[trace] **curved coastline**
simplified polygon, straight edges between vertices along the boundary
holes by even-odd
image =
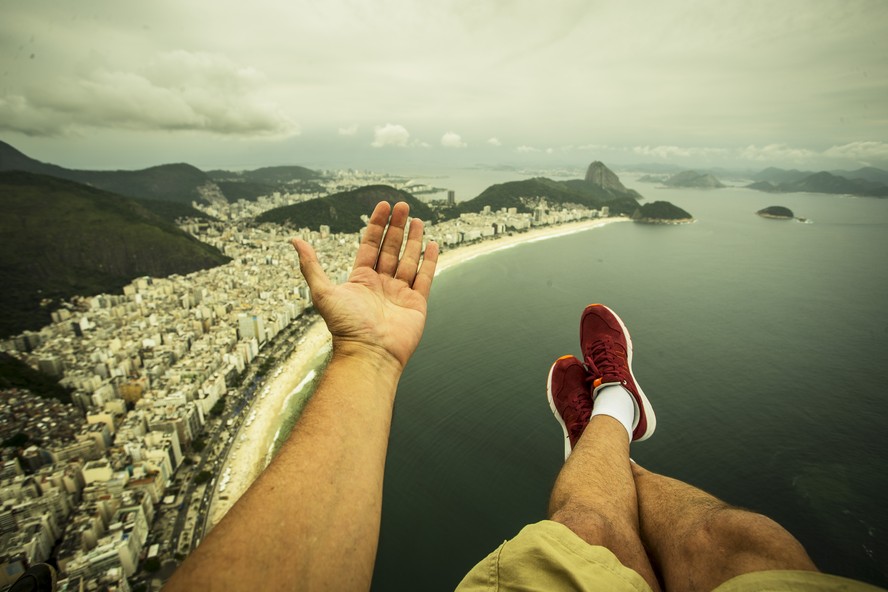
[[[305,331],[300,345],[287,360],[278,367],[282,370],[261,390],[267,394],[256,399],[248,411],[255,416],[249,425],[243,424],[234,436],[237,443],[222,464],[222,469],[215,482],[205,532],[209,532],[224,516],[271,460],[270,452],[282,424],[287,418],[285,414],[290,399],[303,388],[311,374],[320,370],[315,360],[331,347],[331,335],[320,318]],[[480,242],[442,252],[438,264],[436,275],[481,256],[521,245],[598,228],[616,222],[629,222],[628,218],[614,217],[575,222],[554,226],[549,226]],[[219,490],[221,475],[227,475],[224,499]]]

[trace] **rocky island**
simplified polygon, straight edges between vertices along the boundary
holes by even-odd
[[[652,224],[677,224],[690,223],[695,220],[691,214],[669,202],[663,201],[656,201],[654,202],[645,204],[635,211],[632,216],[632,220],[639,223]]]
[[[795,217],[793,212],[788,208],[781,206],[772,206],[756,211],[756,214],[764,218],[785,220],[786,219],[794,219]]]
[[[664,181],[664,185],[669,187],[688,188],[704,188],[708,189],[725,187],[716,177],[711,174],[705,173],[699,173],[695,171],[684,171],[675,175]]]

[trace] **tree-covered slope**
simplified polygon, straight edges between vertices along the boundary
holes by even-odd
[[[55,301],[77,295],[87,295],[118,290],[134,278],[146,275],[157,277],[186,273],[219,265],[229,260],[216,249],[200,242],[133,200],[66,180],[23,172],[2,172],[0,176],[0,207],[4,213],[0,221],[0,271],[5,283],[0,299],[0,335],[9,335],[48,324],[51,305],[41,306],[43,300]]]
[[[688,221],[693,219],[692,215],[683,209],[667,201],[656,201],[642,205],[632,216],[632,219],[639,222],[661,222]]]
[[[257,218],[257,222],[269,222],[287,225],[296,228],[308,228],[316,230],[322,225],[328,225],[332,232],[354,233],[365,226],[360,216],[369,214],[378,202],[386,201],[392,204],[404,200],[410,207],[411,216],[424,220],[433,220],[434,214],[429,207],[408,193],[386,185],[372,185],[353,190],[339,193],[267,211]]]
[[[520,212],[530,212],[542,197],[550,205],[578,205],[597,210],[603,206],[608,206],[613,214],[630,214],[638,207],[637,192],[629,189],[624,193],[600,187],[583,180],[575,180],[560,182],[540,177],[525,180],[496,184],[488,188],[475,198],[459,204],[459,212],[479,212],[486,206],[490,206],[492,210],[515,207]]]

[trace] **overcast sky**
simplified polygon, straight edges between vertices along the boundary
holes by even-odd
[[[38,160],[85,168],[133,168],[183,160],[204,168],[291,164],[398,169],[399,165],[499,163],[583,166],[596,158],[610,163],[669,162],[698,166],[845,168],[873,165],[888,168],[888,1],[740,1],[448,0],[112,1],[4,0],[0,6],[0,137]]]

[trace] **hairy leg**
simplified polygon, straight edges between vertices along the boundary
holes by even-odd
[[[612,551],[623,564],[640,574],[654,590],[659,590],[659,585],[640,538],[638,508],[635,485],[629,459],[629,440],[624,426],[610,416],[597,416],[592,418],[564,465],[554,485],[549,506],[549,519],[563,524],[589,544],[603,546]]]
[[[711,590],[731,578],[745,573],[768,570],[817,570],[802,546],[788,531],[766,516],[731,506],[696,488],[680,481],[653,473],[633,463],[631,468],[636,486],[641,537],[651,561],[661,577],[665,588],[673,592],[684,590]]]

